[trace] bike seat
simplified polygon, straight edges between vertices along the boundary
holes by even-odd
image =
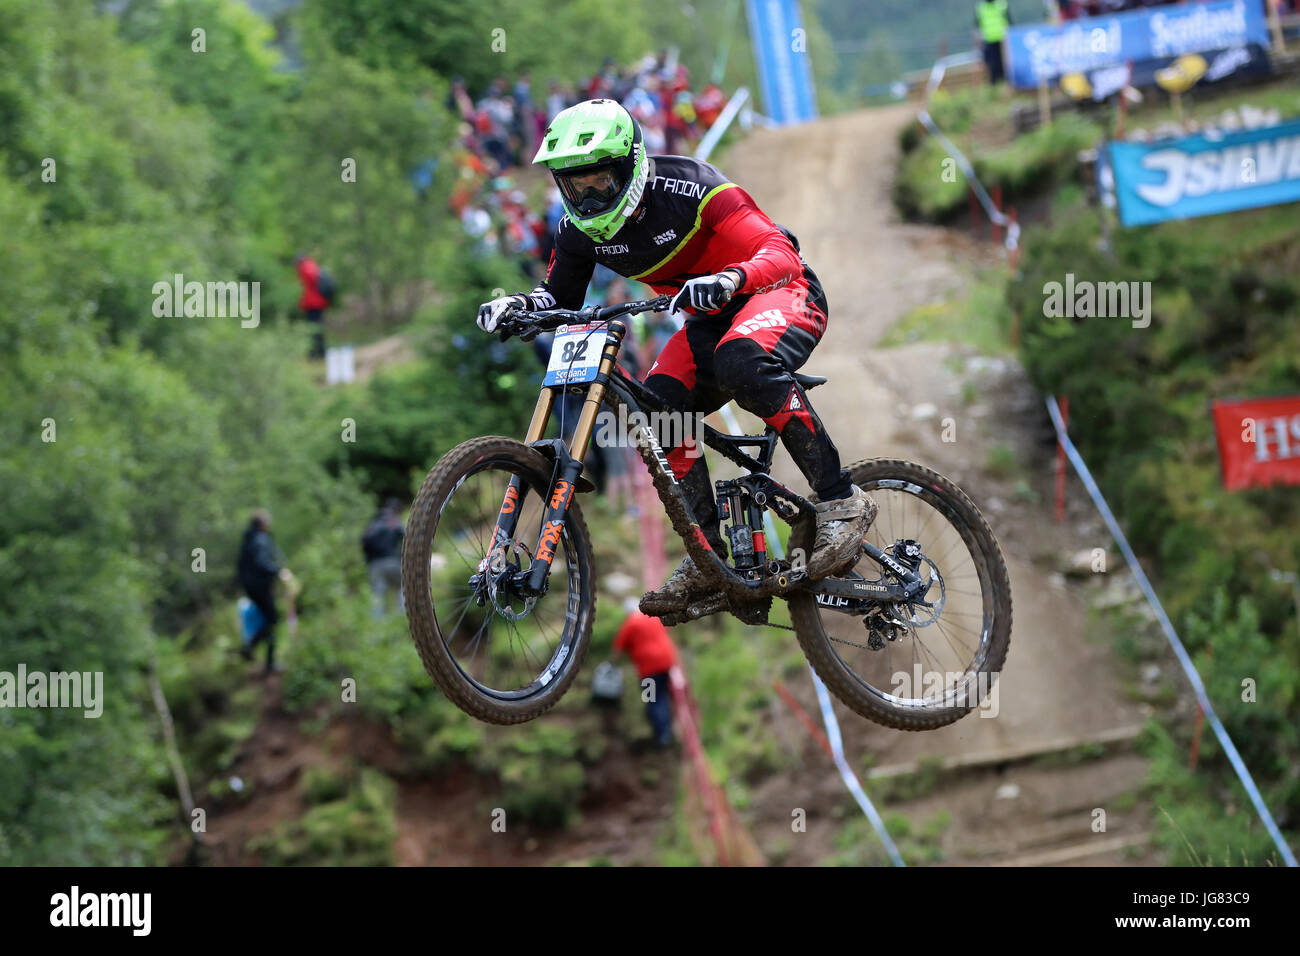
[[[815,376],[794,372],[793,376],[798,384],[806,390],[828,382],[828,378],[820,376]]]

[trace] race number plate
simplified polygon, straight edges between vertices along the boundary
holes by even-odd
[[[606,338],[606,328],[604,324],[560,325],[554,339],[543,386],[580,384],[593,381],[597,374]]]

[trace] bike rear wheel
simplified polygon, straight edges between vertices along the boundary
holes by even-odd
[[[955,484],[932,470],[901,460],[875,459],[851,466],[852,481],[872,496],[879,510],[865,540],[896,556],[897,541],[915,541],[921,548],[920,573],[931,582],[923,597],[933,606],[881,607],[868,619],[820,605],[812,594],[796,594],[789,598],[791,618],[803,651],[829,689],[855,712],[883,725],[902,730],[929,730],[955,722],[988,697],[1009,648],[1012,613],[1010,583],[1000,547],[979,510]],[[890,583],[890,573],[864,554],[851,572],[869,580]],[[791,543],[807,547],[808,528]]]
[[[563,535],[554,551],[546,594],[526,599],[505,587],[471,582],[485,568],[521,570],[530,567],[551,491],[552,465],[539,452],[513,439],[489,436],[466,442],[447,453],[433,468],[415,499],[403,547],[403,584],[410,633],[427,672],[447,697],[472,716],[490,723],[512,724],[534,719],[557,703],[575,679],[588,649],[595,607],[594,573],[588,532],[576,500],[568,507]],[[508,541],[494,541],[494,530],[512,478],[519,478],[520,488],[514,506],[518,521]]]

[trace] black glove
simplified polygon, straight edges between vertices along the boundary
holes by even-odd
[[[687,305],[696,312],[711,312],[722,308],[736,292],[739,286],[739,280],[733,271],[724,271],[720,273],[700,277],[689,280],[675,296],[670,306],[671,311],[677,311]]]

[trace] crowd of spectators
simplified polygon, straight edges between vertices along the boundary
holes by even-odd
[[[549,120],[563,109],[588,99],[606,97],[620,101],[642,125],[647,150],[652,154],[688,153],[725,107],[726,97],[717,85],[710,83],[697,93],[691,89],[688,69],[667,54],[648,54],[630,67],[619,67],[608,57],[598,72],[572,85],[549,79],[545,91],[534,90],[531,74],[524,72],[512,84],[505,76],[494,79],[476,100],[461,78],[454,79],[445,105],[460,121],[453,161],[455,180],[449,203],[469,236],[480,242],[485,251],[499,253],[519,262],[532,279],[540,278],[550,254],[551,239],[563,211],[558,190],[549,189],[543,215],[533,210],[509,171],[529,164]]]

